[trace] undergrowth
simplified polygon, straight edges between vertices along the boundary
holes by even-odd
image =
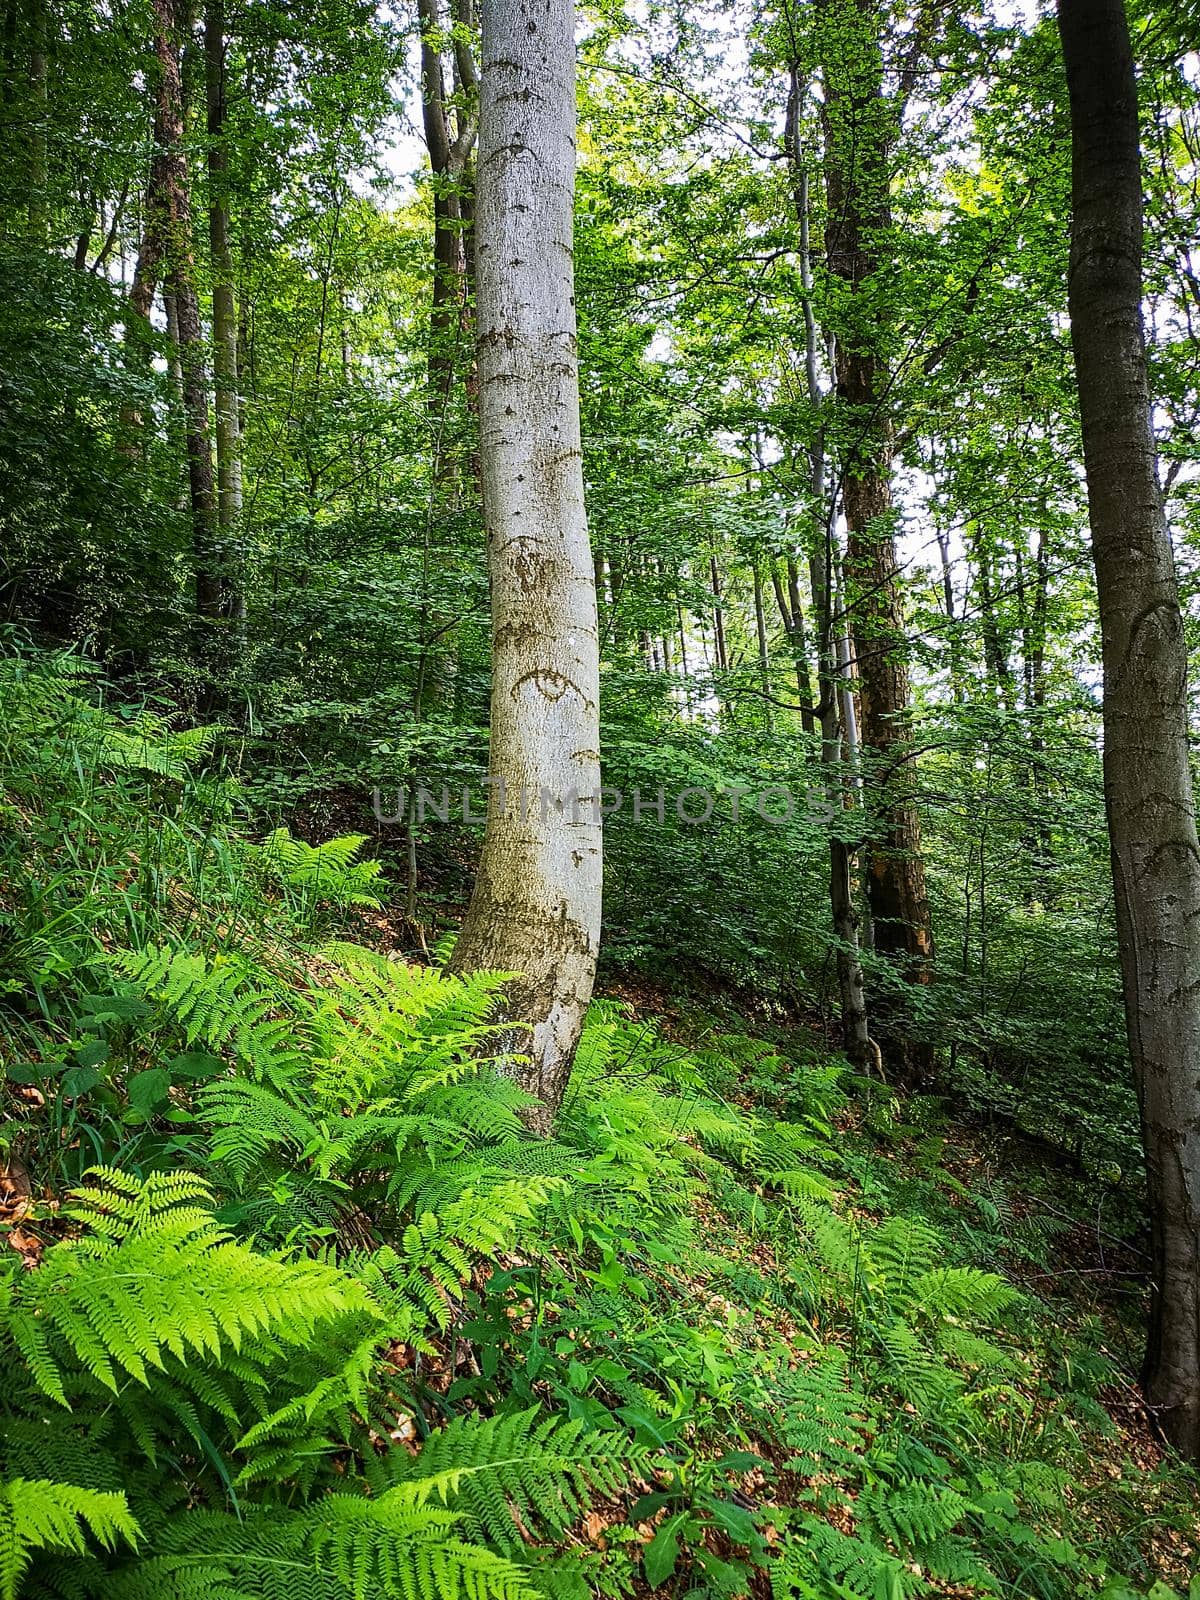
[[[234,785],[214,774],[217,734],[105,706],[101,684],[72,659],[15,657],[0,664],[5,1215],[9,1243],[0,1284],[4,1435],[0,1511],[0,1596],[165,1600],[388,1596],[480,1600],[664,1593],[808,1600],[902,1600],[923,1595],[1167,1595],[1182,1572],[1191,1487],[1180,1470],[1128,1462],[1101,1398],[1117,1374],[1097,1332],[1070,1332],[1009,1274],[1017,1232],[992,1193],[975,1193],[944,1165],[935,1107],[902,1110],[879,1085],[758,1039],[695,1029],[682,1043],[609,1001],[593,1005],[555,1138],[532,1137],[492,1013],[502,974],[460,979],[341,939],[381,886],[356,837],[313,848],[279,832],[252,844]],[[1035,1260],[1049,1241],[1021,1238]]]

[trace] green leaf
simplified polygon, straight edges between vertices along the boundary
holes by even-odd
[[[643,1563],[646,1578],[651,1587],[658,1587],[674,1572],[679,1554],[678,1533],[690,1514],[683,1511],[662,1524],[655,1536],[643,1552]]]
[[[65,1098],[73,1099],[83,1096],[102,1081],[101,1074],[91,1066],[77,1066],[69,1069],[63,1076],[61,1083],[61,1092]]]
[[[705,1500],[704,1508],[715,1525],[723,1530],[733,1542],[743,1545],[753,1544],[758,1536],[758,1531],[751,1515],[746,1509],[731,1501],[720,1499]]]
[[[170,1088],[170,1075],[165,1069],[147,1069],[134,1074],[128,1079],[126,1087],[130,1106],[136,1110],[148,1113],[165,1099]]]
[[[212,1077],[222,1071],[223,1063],[215,1056],[202,1052],[180,1054],[167,1063],[166,1070],[172,1078],[179,1077],[198,1079]]]

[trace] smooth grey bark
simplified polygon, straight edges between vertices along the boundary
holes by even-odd
[[[530,1027],[529,1062],[513,1069],[543,1106],[533,1121],[545,1127],[561,1100],[593,987],[600,930],[602,842],[599,818],[599,657],[595,581],[585,513],[580,432],[573,257],[575,142],[574,8],[569,0],[484,0],[477,202],[475,219],[481,474],[493,617],[489,812],[475,889],[453,960],[455,970],[498,970],[520,974],[507,990],[508,1015]]]
[[[1187,710],[1187,652],[1172,553],[1159,486],[1142,318],[1143,211],[1136,80],[1123,0],[1059,0],[1058,17],[1069,91],[1072,133],[1072,216],[1069,304],[1102,635],[1104,678],[1104,777],[1126,1021],[1145,1147],[1154,1272],[1150,1328],[1142,1379],[1147,1400],[1166,1437],[1190,1460],[1200,1459],[1200,859],[1190,767]]]

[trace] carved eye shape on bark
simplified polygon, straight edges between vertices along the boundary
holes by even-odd
[[[573,693],[583,705],[590,706],[592,702],[574,681],[556,669],[549,667],[538,667],[523,675],[513,683],[511,693],[515,700],[522,686],[528,682],[548,701],[557,702],[569,693]]]

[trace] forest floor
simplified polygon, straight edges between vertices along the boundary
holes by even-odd
[[[250,839],[187,769],[196,749],[165,727],[150,738],[77,698],[72,678],[13,674],[6,713],[14,753],[0,805],[0,929],[8,966],[0,1018],[4,1097],[0,1330],[7,1367],[0,1487],[36,1498],[4,1597],[182,1595],[160,1563],[207,1561],[187,1595],[277,1597],[254,1541],[287,1545],[320,1600],[444,1592],[428,1574],[409,1588],[377,1578],[416,1551],[475,1584],[448,1591],[488,1600],[622,1600],[653,1592],[672,1599],[895,1600],[1003,1595],[1006,1600],[1164,1600],[1187,1591],[1196,1562],[1196,1476],[1160,1452],[1134,1383],[1147,1286],[1131,1178],[1106,1181],[1008,1124],[965,1118],[950,1096],[903,1095],[850,1071],[818,1016],[705,979],[689,996],[633,975],[611,977],[589,1014],[554,1139],[533,1139],[521,1117],[528,1103],[489,1044],[500,978],[418,962],[385,892],[378,863],[356,860],[356,840]],[[345,1575],[312,1564],[343,1516]]]

